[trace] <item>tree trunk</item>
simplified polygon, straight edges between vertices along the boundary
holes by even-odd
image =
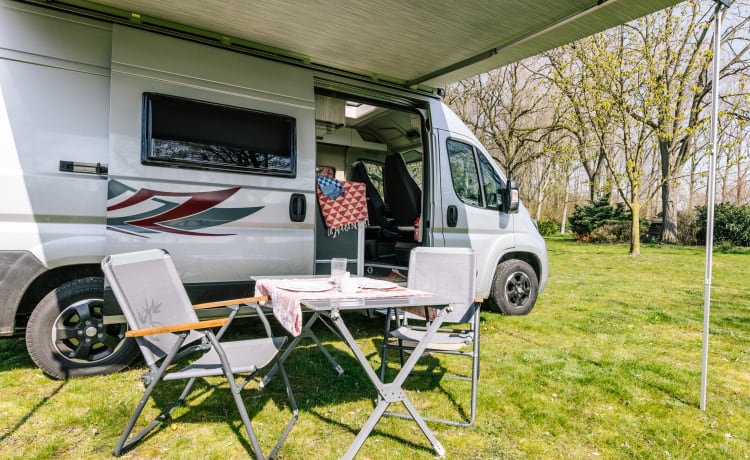
[[[603,173],[604,167],[604,163],[606,156],[606,152],[604,148],[600,146],[599,151],[599,155],[596,161],[593,171],[589,173],[589,181],[590,201],[593,202],[598,198],[598,191],[601,190],[601,177]]]
[[[661,237],[661,243],[678,243],[677,230],[677,211],[672,198],[672,186],[673,180],[671,176],[670,165],[670,145],[669,141],[660,141],[659,145],[661,166],[662,178],[663,183],[661,188],[662,194],[662,215],[663,223]]]
[[[544,195],[543,191],[541,187],[539,187],[537,194],[537,198],[536,215],[535,219],[538,221],[541,219],[542,208],[543,204]]]
[[[697,165],[697,160],[694,154],[691,159],[690,171],[689,175],[688,194],[688,211],[692,213],[694,209],[695,205],[696,181],[697,171],[696,173]]]
[[[742,172],[742,161],[737,159],[737,193],[735,194],[734,203],[738,205],[742,204],[742,192],[744,191],[743,184],[745,178]]]
[[[641,205],[631,205],[631,214],[632,218],[631,223],[631,235],[630,254],[634,256],[639,256],[641,247],[640,242],[640,213]]]
[[[723,203],[728,201],[726,197],[727,195],[727,185],[729,180],[730,174],[730,166],[726,164],[725,168],[717,167],[717,175],[721,183],[721,187],[719,188],[720,198],[716,199],[718,203]],[[719,158],[717,156],[717,163],[719,162]]]
[[[677,210],[671,196],[671,181],[667,179],[662,186],[662,203],[663,225],[662,229],[661,242],[673,244],[678,242],[677,231]]]
[[[743,202],[745,191],[745,186],[747,182],[746,178],[747,174],[746,159],[744,159],[742,154],[743,150],[743,139],[741,138],[738,143],[736,148],[737,154],[737,169],[736,204],[741,205]]]
[[[565,188],[563,208],[562,213],[561,228],[560,233],[565,235],[566,228],[568,205],[569,194],[567,181],[566,180]]]

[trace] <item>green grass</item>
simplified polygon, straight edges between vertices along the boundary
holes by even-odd
[[[699,411],[705,252],[700,248],[644,246],[640,257],[630,257],[625,246],[590,246],[556,238],[548,240],[551,277],[532,314],[524,317],[504,317],[490,312],[482,312],[482,354],[478,417],[474,428],[461,428],[431,425],[451,459],[598,459],[662,459],[669,458],[750,459],[750,300],[747,285],[750,274],[749,254],[716,253],[714,257],[707,404],[707,411]],[[0,458],[107,458],[143,389],[138,380],[144,364],[136,363],[133,369],[113,375],[57,382],[43,376],[26,355],[22,339],[0,340]],[[294,351],[287,365],[300,407],[300,418],[280,453],[280,459],[335,458],[341,456],[370,413],[375,392],[347,350],[322,327],[319,333],[347,372],[338,377],[311,344]],[[201,386],[185,408],[177,411],[173,424],[140,443],[126,458],[241,458],[247,454],[247,444],[226,386]],[[381,421],[356,458],[434,458],[429,445],[414,423],[388,417]],[[283,389],[276,379],[266,391],[248,394],[248,404],[264,449],[269,450],[288,416],[276,404],[284,404]],[[424,413],[443,413],[452,394],[466,405],[461,382],[411,382],[411,398]],[[382,322],[353,316],[350,324],[363,349],[377,367]],[[178,387],[167,385],[147,409],[151,415]],[[241,322],[234,332],[255,327]],[[434,357],[426,357],[427,364],[438,364]]]

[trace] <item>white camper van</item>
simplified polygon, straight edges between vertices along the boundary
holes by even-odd
[[[287,63],[140,28],[5,0],[0,0],[0,293],[0,335],[10,336],[25,329],[29,355],[48,375],[58,378],[115,371],[130,363],[137,351],[124,337],[126,326],[105,290],[99,263],[106,254],[149,248],[165,248],[171,254],[194,303],[252,295],[251,275],[326,274],[332,257],[347,257],[352,272],[374,275],[406,272],[409,250],[415,246],[471,247],[477,252],[477,295],[505,314],[529,313],[548,276],[546,247],[526,209],[518,201],[518,192],[468,128],[440,100],[440,91],[427,92],[354,77],[336,71]],[[366,185],[368,225],[331,235],[322,220],[316,193],[316,176],[321,174]]]

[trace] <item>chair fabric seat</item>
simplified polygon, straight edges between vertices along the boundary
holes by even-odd
[[[464,333],[455,333],[451,332],[441,333],[440,332],[435,335],[427,346],[427,350],[457,350],[471,344],[474,336],[472,332]],[[403,344],[407,346],[411,343],[415,344],[419,342],[424,335],[423,331],[417,330],[411,327],[402,326],[397,329],[390,332],[391,336],[408,343]]]
[[[281,349],[287,337],[274,337],[272,338],[256,339],[244,341],[223,342],[222,346],[232,371],[235,374],[252,373],[269,364]],[[223,370],[219,356],[215,349],[211,349],[191,364],[175,371],[165,374],[163,380],[176,380],[190,378],[198,378],[223,375]]]

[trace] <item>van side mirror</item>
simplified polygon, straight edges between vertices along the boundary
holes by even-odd
[[[506,213],[513,213],[518,212],[519,207],[520,203],[520,197],[518,187],[518,183],[513,180],[508,180],[506,184],[506,188],[502,192],[502,204],[499,211]]]

